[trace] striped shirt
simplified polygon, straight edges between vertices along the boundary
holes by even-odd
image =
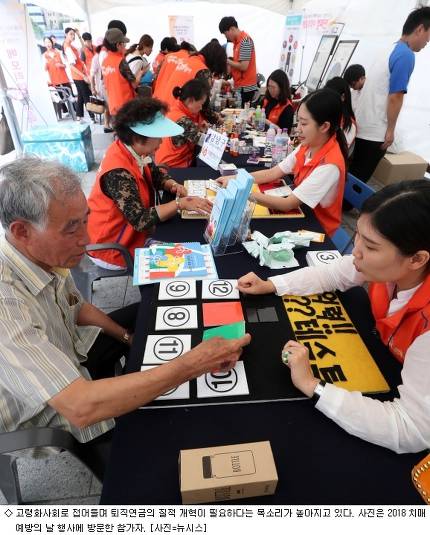
[[[240,44],[239,57],[239,61],[250,61],[254,47],[253,40],[249,37],[245,37]],[[241,90],[245,92],[254,91],[258,89],[258,86],[255,84],[247,86],[241,86]]]
[[[70,431],[79,442],[90,441],[114,427],[113,418],[81,429],[75,427],[65,418],[48,405],[49,400],[80,377],[91,380],[90,374],[82,364],[87,358],[87,354],[101,330],[94,326],[77,326],[76,321],[83,299],[76,287],[68,270],[58,268],[49,273],[29,260],[2,237],[0,241],[0,428],[2,432],[31,427],[55,427]]]

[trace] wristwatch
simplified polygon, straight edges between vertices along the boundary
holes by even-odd
[[[125,331],[122,336],[122,340],[125,344],[129,344],[130,340],[130,335],[128,331]]]
[[[327,381],[321,380],[320,381],[316,386],[314,390],[312,395],[311,400],[314,406],[316,405],[320,398],[324,390]]]

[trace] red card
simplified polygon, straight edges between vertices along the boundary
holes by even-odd
[[[211,303],[203,303],[203,323],[205,327],[214,326],[225,325],[236,322],[243,321],[244,318],[240,301],[233,301],[235,302]]]

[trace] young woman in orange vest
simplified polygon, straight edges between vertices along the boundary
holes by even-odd
[[[358,222],[353,252],[328,266],[309,267],[263,281],[252,272],[239,279],[238,286],[243,293],[260,294],[275,292],[279,295],[292,294],[301,296],[336,290],[345,291],[354,286],[369,283],[369,297],[378,333],[393,355],[403,365],[402,374],[403,384],[398,387],[399,396],[391,402],[384,402],[366,397],[358,392],[350,392],[331,384],[325,384],[312,375],[307,348],[294,341],[288,341],[283,350],[290,352],[287,356],[293,384],[307,396],[319,398],[316,407],[350,433],[371,442],[391,449],[398,453],[417,452],[430,447],[430,236],[430,182],[425,179],[392,184],[377,192],[364,203]]]
[[[289,81],[285,72],[279,68],[271,73],[267,80],[267,87],[265,96],[263,100],[262,106],[265,110],[266,122],[268,125],[273,124],[282,129],[287,129],[289,134],[293,124],[294,112],[291,100],[291,93]]]
[[[47,36],[44,40],[44,46],[47,48],[43,55],[43,59],[45,63],[45,70],[47,71],[50,85],[57,88],[66,87],[72,92],[71,84],[66,72],[66,66],[63,62],[61,52],[55,48],[52,39]],[[63,103],[57,102],[53,102],[58,118],[61,120],[62,116],[62,110],[67,111],[67,109]]]
[[[89,32],[84,32],[81,37],[81,40],[83,44],[81,51],[81,60],[85,63],[87,70],[88,75],[91,69],[92,60],[96,53],[95,47],[92,41],[92,36]]]
[[[144,72],[141,67],[134,75],[125,59],[126,44],[130,41],[118,28],[112,28],[107,30],[104,38],[103,45],[107,52],[101,60],[101,67],[104,84],[108,99],[109,113],[113,118],[121,107],[136,96],[136,89]]]
[[[347,150],[346,142],[340,126],[342,107],[339,95],[330,89],[322,89],[309,94],[302,102],[298,111],[298,133],[301,145],[279,164],[269,170],[263,170],[252,173],[257,184],[271,183],[290,173],[294,173],[294,191],[286,198],[278,197],[263,193],[252,193],[253,199],[258,203],[271,209],[286,212],[296,208],[303,203],[312,208],[327,235],[332,236],[340,225],[345,181]],[[223,177],[217,181],[225,186],[229,178]]]
[[[73,44],[76,36],[80,37],[79,32],[71,27],[65,29],[65,39],[63,45],[63,49],[70,68],[71,73],[78,95],[76,106],[77,121],[81,121],[84,115],[84,106],[90,99],[91,94],[90,85],[90,80],[85,63],[81,59],[80,54]],[[94,119],[94,115],[91,111],[89,114],[92,120]]]
[[[151,157],[160,145],[162,137],[174,136],[182,133],[183,129],[164,115],[167,109],[165,105],[156,99],[148,98],[137,98],[128,102],[118,110],[115,120],[115,129],[118,139],[109,146],[99,168],[94,185],[88,200],[90,211],[88,222],[88,232],[92,243],[101,243],[112,242],[122,244],[134,255],[135,248],[143,246],[157,224],[173,217],[181,210],[192,210],[207,214],[211,211],[211,204],[205,199],[187,196],[185,188],[177,183],[153,163]],[[122,257],[115,251],[99,251],[92,253],[94,262],[108,269],[118,269],[124,265]],[[158,189],[176,194],[176,200],[156,205]]]
[[[152,68],[155,78],[157,77],[160,69],[165,59],[167,54],[171,52],[176,52],[180,49],[176,42],[172,37],[166,37],[161,40],[160,46],[160,50],[152,64]]]
[[[155,155],[157,164],[164,164],[174,168],[183,167],[189,167],[193,165],[195,147],[198,143],[202,134],[207,128],[207,123],[201,113],[204,104],[208,98],[210,90],[208,84],[200,80],[189,80],[182,88],[178,87],[174,87],[173,94],[176,99],[175,103],[167,114],[167,117],[174,121],[183,128],[184,132],[180,135],[168,138],[164,138],[160,146]]]
[[[354,148],[357,131],[357,126],[354,113],[352,108],[351,97],[351,91],[347,82],[342,77],[335,77],[329,80],[328,80],[325,87],[334,90],[340,95],[342,102],[342,119],[341,124],[348,146],[348,156],[351,158]]]

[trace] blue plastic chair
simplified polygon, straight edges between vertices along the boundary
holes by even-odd
[[[354,208],[361,210],[361,208],[366,199],[371,196],[374,192],[372,188],[348,172],[345,186],[344,197]],[[340,226],[331,239],[338,250],[342,255],[351,253],[353,248],[353,235],[352,237],[342,228]]]

